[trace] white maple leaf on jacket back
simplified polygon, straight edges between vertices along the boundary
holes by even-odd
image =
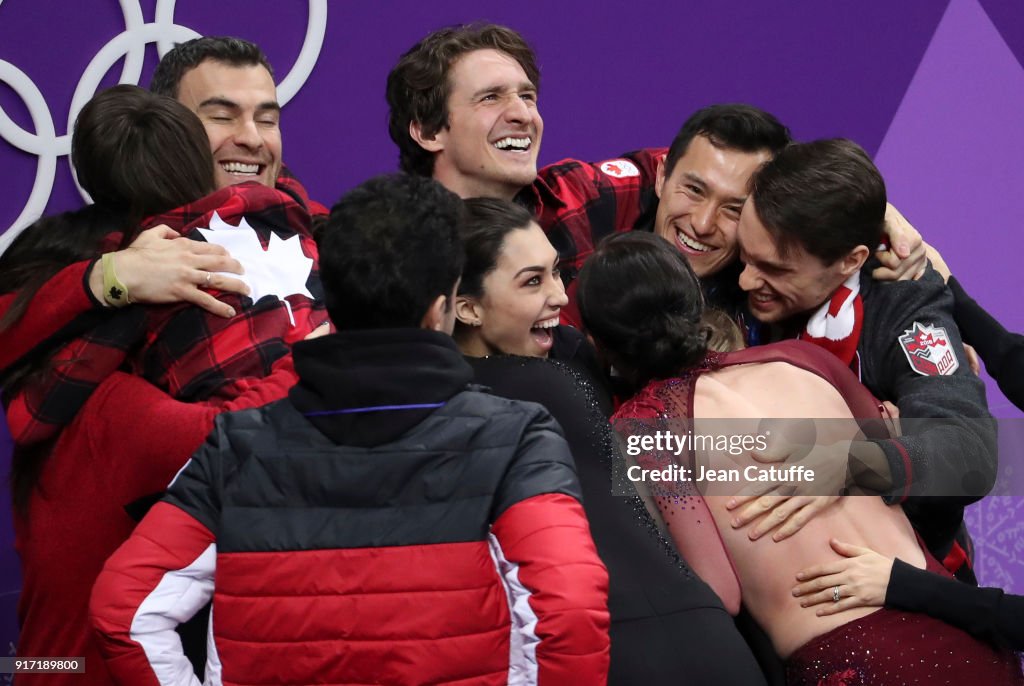
[[[314,261],[303,253],[299,234],[283,240],[272,232],[266,251],[256,232],[243,217],[237,227],[224,222],[215,211],[211,218],[210,227],[197,229],[208,242],[223,246],[244,267],[245,275],[230,274],[226,275],[244,281],[251,290],[250,297],[254,303],[271,294],[287,304],[291,324],[295,324],[287,297],[296,293],[312,299],[312,295],[306,285]]]

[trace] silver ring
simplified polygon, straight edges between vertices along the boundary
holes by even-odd
[[[211,282],[212,274],[211,272],[206,272],[205,282],[205,286],[209,288]]]
[[[834,602],[839,602],[841,597],[840,592],[840,586],[836,585],[833,589],[832,600]]]

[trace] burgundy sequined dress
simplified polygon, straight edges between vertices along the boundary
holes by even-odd
[[[884,608],[816,637],[794,652],[786,664],[786,682],[792,686],[922,686],[931,684],[992,686],[1024,684],[1019,657],[1011,651],[999,649],[931,616]],[[842,394],[855,417],[878,416],[876,401],[831,354],[798,341],[787,341],[726,354],[709,353],[702,364],[679,377],[652,382],[613,415],[618,431],[630,434],[650,433],[651,421],[692,420],[696,382],[702,374],[732,365],[783,361],[823,377]],[[672,498],[675,506],[692,513],[689,520],[682,520],[688,534],[713,548],[715,533],[700,522],[712,520],[696,488],[683,492],[676,483],[672,493],[653,491],[655,498]],[[950,577],[948,572],[925,550],[928,570]]]

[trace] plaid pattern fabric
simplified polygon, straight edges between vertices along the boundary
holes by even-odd
[[[286,165],[282,165],[281,173],[276,182],[277,189],[290,195],[298,203],[307,210],[312,217],[317,217],[329,215],[329,208],[314,200],[309,197],[305,188],[294,175]]]
[[[93,261],[83,260],[63,268],[42,285],[33,296],[30,304],[21,317],[0,333],[0,373],[6,373],[13,366],[47,349],[46,343],[55,336],[60,337],[66,330],[73,330],[79,319],[87,317],[92,310],[98,310],[103,306],[94,299],[88,286],[88,277]],[[0,315],[5,314],[17,300],[18,291],[0,295]],[[69,335],[65,334],[61,340],[66,340]]]
[[[517,201],[532,210],[560,257],[560,267],[563,280],[568,285],[575,279],[580,268],[602,238],[613,233],[652,228],[657,201],[654,189],[658,165],[664,159],[667,148],[637,150],[600,163],[590,163],[567,159],[541,169],[534,184],[524,189],[517,197]]]
[[[273,233],[283,240],[297,235],[304,255],[314,262],[305,286],[314,299],[298,294],[287,296],[287,303],[269,295],[256,303],[231,293],[218,293],[218,298],[233,306],[238,314],[230,319],[218,317],[187,303],[155,306],[132,306],[106,314],[98,324],[61,347],[45,375],[22,389],[20,394],[8,400],[7,417],[12,436],[18,445],[31,445],[53,437],[72,420],[98,384],[115,370],[124,368],[143,377],[179,400],[221,402],[233,399],[238,379],[267,376],[273,363],[288,352],[291,346],[327,319],[319,277],[317,249],[310,232],[310,218],[304,190],[294,178],[281,177],[278,190],[249,183],[225,188],[197,201],[145,221],[142,228],[165,224],[194,240],[204,240],[197,229],[209,227],[214,211],[228,224],[236,226],[243,217],[255,231],[265,250]]]

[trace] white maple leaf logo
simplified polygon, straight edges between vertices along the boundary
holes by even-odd
[[[286,304],[292,326],[296,325],[289,305],[285,298],[290,295],[300,294],[312,299],[312,295],[305,285],[313,267],[313,260],[304,255],[298,234],[282,241],[276,234],[271,233],[268,248],[264,250],[257,234],[243,216],[237,227],[224,222],[215,211],[208,227],[197,229],[208,242],[222,246],[243,265],[246,274],[242,275],[224,273],[230,277],[240,279],[248,285],[251,291],[250,297],[254,303],[268,295],[274,295]]]

